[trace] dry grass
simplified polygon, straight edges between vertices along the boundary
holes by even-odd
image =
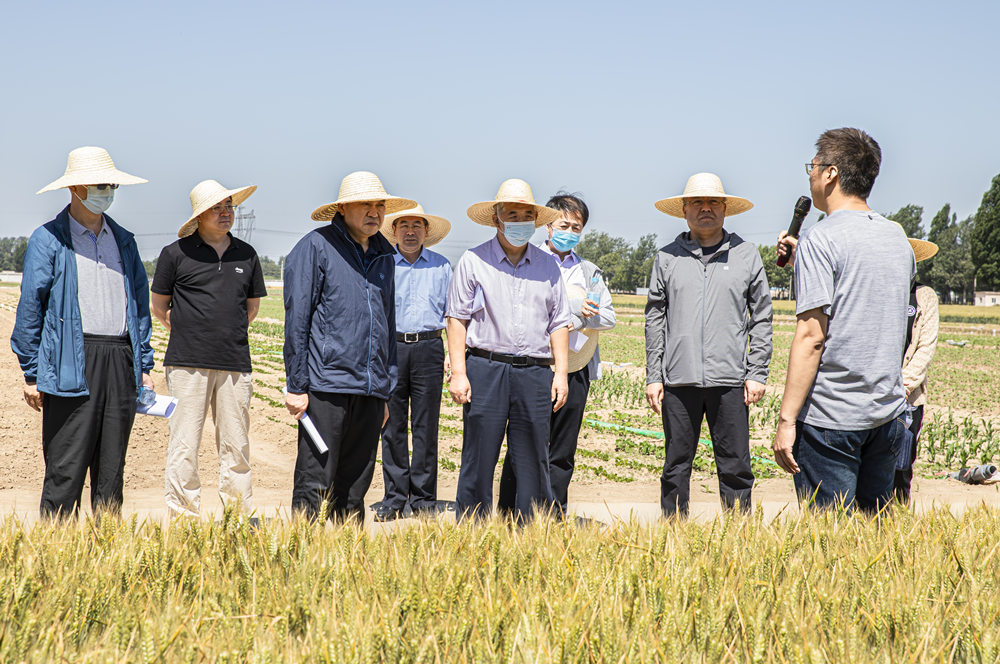
[[[999,512],[981,507],[957,518],[944,511],[918,517],[900,510],[879,521],[834,514],[809,514],[765,524],[759,514],[704,523],[621,524],[612,528],[566,526],[542,519],[519,532],[498,521],[459,527],[448,521],[425,523],[383,536],[348,528],[316,527],[303,522],[264,524],[258,532],[229,515],[220,523],[179,523],[170,528],[111,519],[68,526],[37,525],[28,529],[10,518],[0,526],[0,584],[4,615],[0,633],[0,661],[332,661],[341,662],[730,661],[734,662],[993,661],[1000,659],[1000,608],[995,593],[1000,570]]]

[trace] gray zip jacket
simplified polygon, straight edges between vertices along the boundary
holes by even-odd
[[[645,329],[647,368],[647,384],[661,382],[668,386],[720,387],[742,385],[746,379],[766,383],[772,350],[772,306],[766,274],[756,246],[731,233],[727,233],[718,252],[704,264],[700,245],[685,232],[657,253],[652,270],[645,314]]]

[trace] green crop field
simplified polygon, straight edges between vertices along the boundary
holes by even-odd
[[[916,468],[917,475],[937,476],[944,470],[968,463],[1000,463],[1000,322],[1000,310],[951,305],[941,307],[942,322],[938,349],[929,374],[929,404],[925,421],[926,454],[921,455]],[[662,425],[645,404],[644,296],[614,295],[618,326],[600,336],[601,357],[607,364],[602,379],[592,383],[581,447],[584,451],[576,466],[586,475],[620,483],[658,478],[663,457]],[[795,323],[793,301],[775,301],[774,346],[767,397],[750,409],[754,465],[758,478],[776,475],[769,447],[773,436]],[[281,389],[284,383],[282,352],[283,332],[283,306],[278,288],[262,300],[260,319],[250,327],[257,400],[275,409],[269,417],[284,418]],[[454,472],[459,466],[461,443],[461,410],[446,397],[442,407],[440,461],[443,471]],[[714,473],[714,458],[708,444],[700,446],[695,468]],[[701,438],[710,443],[711,436],[705,425]],[[971,323],[967,320],[991,320],[996,315],[996,323]],[[158,328],[157,334],[165,347],[165,330]],[[628,422],[640,422],[642,426],[629,426]],[[948,340],[965,346],[947,344]]]

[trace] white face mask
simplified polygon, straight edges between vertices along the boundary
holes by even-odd
[[[87,186],[87,199],[81,199],[81,204],[94,214],[102,214],[109,208],[113,201],[114,197],[114,190],[109,187],[102,191],[98,190],[95,186]]]
[[[503,233],[508,242],[515,247],[519,247],[525,245],[533,236],[536,229],[533,221],[525,222],[504,222],[504,226]]]

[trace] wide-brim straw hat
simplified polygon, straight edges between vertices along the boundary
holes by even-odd
[[[915,261],[918,262],[931,258],[937,254],[939,250],[939,246],[932,242],[914,238],[907,238],[910,244],[914,253]]]
[[[385,201],[385,214],[391,214],[401,210],[415,207],[418,203],[413,200],[389,195],[385,190],[379,178],[373,173],[365,171],[356,171],[344,177],[341,183],[338,199],[331,203],[316,208],[310,217],[316,221],[329,221],[337,214],[340,204],[356,202]]]
[[[730,195],[725,193],[721,180],[718,176],[712,173],[698,173],[689,177],[683,194],[659,200],[654,205],[659,211],[675,217],[684,218],[683,205],[685,198],[725,198],[726,206],[725,216],[728,217],[745,212],[753,208],[753,203],[745,198]]]
[[[231,197],[233,206],[239,206],[257,190],[257,185],[252,185],[234,189],[227,189],[215,180],[208,179],[199,183],[190,191],[190,199],[192,207],[192,213],[188,220],[181,226],[178,232],[178,237],[182,238],[192,234],[198,229],[198,222],[197,217],[214,206]]]
[[[380,230],[383,235],[390,243],[395,244],[396,239],[393,227],[393,222],[398,219],[406,217],[418,217],[426,220],[428,225],[423,246],[428,247],[438,243],[450,232],[451,224],[448,220],[442,217],[425,213],[423,207],[417,203],[415,207],[386,215]]]
[[[99,147],[86,146],[74,149],[68,154],[67,165],[64,175],[38,191],[37,194],[73,186],[83,186],[103,184],[129,185],[147,183],[145,179],[118,170],[107,151]]]
[[[557,221],[562,213],[535,202],[531,188],[526,181],[518,179],[508,179],[502,183],[494,200],[477,203],[468,208],[467,213],[470,219],[482,225],[496,227],[494,219],[494,206],[498,203],[518,203],[531,205],[536,211],[535,228]]]

